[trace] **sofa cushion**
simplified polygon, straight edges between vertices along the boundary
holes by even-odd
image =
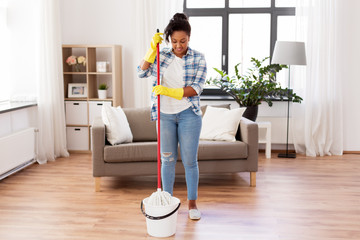
[[[157,142],[132,142],[134,143],[119,144],[121,145],[114,146],[106,145],[104,151],[104,161],[109,163],[124,162],[136,162],[157,161]],[[247,149],[247,144],[239,141],[234,142],[214,141],[200,141],[199,147],[198,156],[199,161],[214,160],[221,160],[242,159],[247,158],[248,154]],[[180,159],[180,156],[177,158]]]
[[[156,161],[157,157],[157,142],[135,142],[131,143],[122,144],[115,146],[106,145],[104,149],[104,162],[137,162],[152,161]]]
[[[155,121],[151,121],[150,118],[150,107],[145,107],[143,108],[125,108],[123,109],[126,116],[128,120],[133,137],[133,141],[135,142],[148,141],[157,141],[156,123]]]
[[[237,141],[233,142],[217,141],[204,141],[200,140],[198,155],[199,160],[220,160],[241,159],[246,158],[248,157],[247,144],[243,142]]]
[[[232,104],[218,104],[216,105],[203,105],[200,107],[202,112],[202,116],[204,116],[205,113],[208,106],[221,108],[225,108],[230,109],[230,105]]]
[[[130,127],[133,137],[133,142],[150,141],[157,141],[156,122],[150,120],[150,115],[151,107],[145,107],[143,108],[123,108],[123,110],[129,123]],[[210,106],[230,109],[230,104],[221,104],[217,105],[212,105]],[[203,116],[206,111],[207,105],[203,105],[205,106],[201,106],[201,110],[203,114]]]
[[[205,114],[203,118],[200,139],[205,140],[218,140],[235,142],[235,135],[239,127],[239,123],[242,116],[246,108],[236,108],[231,110],[224,108],[219,108],[208,106]]]
[[[102,119],[106,127],[106,137],[109,142],[113,145],[119,144],[127,142],[132,142],[133,138],[131,130],[128,121],[124,112],[120,106],[116,107],[117,108],[106,105],[105,104],[102,108]]]

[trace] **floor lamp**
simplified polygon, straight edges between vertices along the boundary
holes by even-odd
[[[290,92],[290,69],[291,65],[306,65],[306,61],[305,46],[304,42],[302,42],[276,41],[272,59],[272,64],[280,64],[289,65],[288,88]],[[289,127],[289,115],[290,105],[290,101],[288,98],[287,121],[287,132],[286,149],[286,153],[280,153],[277,157],[286,158],[296,158],[296,153],[289,153],[288,150]]]

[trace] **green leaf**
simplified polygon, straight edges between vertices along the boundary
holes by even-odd
[[[225,72],[223,72],[223,71],[218,69],[214,67],[213,69],[223,77],[224,75],[225,77]]]
[[[239,70],[240,62],[234,66],[235,70],[235,76],[230,76],[224,71],[214,68],[214,69],[220,76],[217,78],[210,78],[206,80],[206,83],[218,87],[235,99],[236,102],[241,106],[253,106],[258,105],[263,101],[267,102],[271,108],[272,104],[270,97],[282,100],[287,97],[291,101],[300,103],[303,99],[295,94],[293,91],[286,88],[281,88],[280,84],[276,80],[276,74],[284,68],[288,68],[287,65],[269,64],[264,66],[264,62],[270,58],[266,57],[261,60],[252,57],[251,60],[252,66],[245,71],[247,73],[241,74]]]

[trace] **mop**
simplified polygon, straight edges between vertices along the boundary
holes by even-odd
[[[157,169],[158,167],[157,176],[157,191],[151,194],[151,196],[143,200],[140,207],[143,214],[146,218],[147,231],[150,236],[159,237],[168,237],[174,235],[176,232],[177,215],[180,204],[180,200],[167,192],[161,190],[161,158],[160,135],[160,95],[158,94],[157,99],[158,108],[157,106],[158,115],[158,119],[157,126],[158,130],[157,143]],[[160,85],[160,65],[159,42],[156,47],[157,49],[157,85]],[[144,212],[143,204],[147,210]],[[159,30],[156,31],[159,33]]]
[[[150,197],[149,198],[148,203],[149,205],[158,206],[166,206],[172,204],[172,197],[168,192],[164,191],[161,190],[161,158],[160,137],[160,95],[158,95],[157,98],[157,111],[158,117],[157,126],[158,130],[157,143],[157,175],[158,179],[157,186],[157,191],[152,193]],[[159,42],[157,45],[157,85],[160,85],[160,61],[159,46]],[[157,29],[157,33],[159,33],[159,29]]]

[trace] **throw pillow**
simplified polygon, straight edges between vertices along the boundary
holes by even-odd
[[[202,128],[200,136],[200,139],[205,140],[213,140],[232,141],[232,142],[236,141],[235,136],[237,130],[242,116],[246,108],[237,108],[232,110],[224,108],[219,108],[208,106],[204,115],[202,124]]]
[[[209,106],[213,107],[224,108],[230,109],[230,104],[219,104],[217,105],[209,105]],[[206,111],[206,109],[208,105],[204,105],[202,107],[201,105],[202,116],[204,116]]]
[[[121,107],[117,107],[117,108],[106,105],[103,105],[102,110],[102,119],[106,127],[106,137],[110,144],[113,145],[130,142],[132,142],[133,138],[133,136],[128,122],[125,114]]]

